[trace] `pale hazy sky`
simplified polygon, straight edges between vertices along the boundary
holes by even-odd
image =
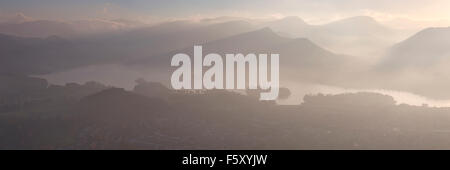
[[[143,18],[151,16],[156,17],[188,17],[221,16],[268,17],[272,16],[279,17],[296,15],[311,21],[330,20],[359,15],[366,15],[374,17],[379,20],[390,20],[398,18],[417,20],[450,20],[450,0],[0,0],[0,14],[23,13],[29,16],[37,18],[58,19],[76,19],[85,18],[108,17],[120,18],[141,17]]]

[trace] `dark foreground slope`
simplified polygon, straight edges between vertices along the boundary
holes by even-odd
[[[38,88],[39,93],[33,93],[33,88],[23,94],[9,94],[10,98],[3,98],[0,107],[0,149],[450,149],[450,135],[450,109],[397,105],[391,97],[379,94],[367,93],[346,94],[330,96],[324,95],[306,96],[303,104],[296,106],[279,106],[272,102],[261,102],[254,96],[221,91],[198,92],[172,91],[157,83],[140,81],[133,91],[107,87],[94,83],[82,85],[74,84],[57,87],[53,86]],[[28,81],[38,81],[42,83],[41,79],[29,79]],[[26,79],[22,77],[19,81]]]

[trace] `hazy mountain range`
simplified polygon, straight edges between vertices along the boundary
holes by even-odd
[[[194,45],[203,45],[206,53],[213,52],[221,54],[230,53],[279,53],[281,57],[282,79],[291,81],[319,83],[352,88],[391,89],[412,92],[432,98],[447,98],[448,94],[440,92],[449,84],[442,76],[449,75],[445,65],[448,60],[447,46],[448,42],[448,28],[432,28],[426,29],[402,41],[406,33],[387,27],[368,17],[354,17],[322,25],[311,25],[296,16],[270,21],[225,17],[192,21],[185,20],[162,23],[154,26],[142,25],[138,22],[126,20],[102,21],[74,21],[70,23],[30,19],[23,16],[17,16],[16,21],[3,22],[0,27],[6,29],[0,37],[0,72],[30,75],[37,75],[68,71],[94,65],[117,64],[128,68],[155,69],[168,73],[170,57],[179,52],[191,54]],[[50,36],[48,35],[69,34],[83,32],[76,28],[92,29],[87,25],[91,25],[93,29],[107,30],[95,33],[83,34],[76,36]],[[102,28],[118,24],[125,27],[118,26],[114,29]],[[362,54],[368,56],[349,55],[347,54]],[[130,79],[137,75],[127,75]],[[378,51],[375,56],[373,51]]]
[[[263,54],[271,54],[273,53],[280,54],[280,61],[281,79],[293,81],[326,81],[331,79],[338,74],[348,73],[353,71],[343,69],[349,64],[357,62],[356,59],[349,56],[335,54],[318,46],[309,40],[304,38],[288,38],[278,35],[269,28],[264,28],[258,30],[240,34],[226,38],[201,44],[203,47],[203,54],[215,53],[219,54],[223,57],[227,54],[232,54],[241,53],[246,54],[250,53]],[[166,63],[169,63],[171,57],[178,53],[185,53],[192,57],[193,55],[193,47],[191,46],[184,49],[173,51],[169,53],[145,59],[145,61],[139,61],[137,65],[146,67],[150,66],[165,66],[172,70]],[[359,68],[358,65],[353,68]]]
[[[28,74],[40,74],[69,69],[80,66],[110,63],[127,63],[139,58],[151,57],[153,55],[166,53],[172,50],[226,37],[251,30],[251,26],[244,22],[236,21],[238,22],[232,22],[208,25],[206,26],[188,22],[176,22],[159,25],[154,27],[113,33],[107,33],[84,37],[69,39],[53,36],[46,38],[33,38],[19,37],[8,35],[2,35],[0,38],[2,56],[0,60],[5,61],[1,63],[2,65],[1,72],[10,72]]]
[[[151,26],[128,20],[75,21],[67,22],[38,20],[19,15],[0,23],[0,139],[0,149],[442,149],[449,148],[449,108],[433,108],[424,102],[421,107],[402,104],[402,97],[377,93],[358,92],[372,89],[417,94],[443,102],[449,106],[450,91],[448,91],[450,71],[447,66],[450,61],[450,28],[429,28],[403,39],[405,32],[389,28],[368,17],[355,17],[321,25],[311,25],[296,16],[271,21],[229,17],[214,18],[199,20],[184,20],[167,22]],[[194,45],[203,45],[203,54],[212,53],[224,54],[231,53],[280,53],[281,80],[280,101],[296,98],[302,100],[302,104],[280,105],[275,101],[260,101],[251,91],[237,92],[218,90],[194,91],[178,91],[170,89],[168,82],[173,69],[170,65],[171,57],[178,53],[186,53],[192,57]],[[56,84],[52,81],[56,79],[63,80]],[[375,56],[372,51],[382,51]]]
[[[445,28],[429,28],[421,31],[409,38],[397,44],[390,48],[384,57],[376,67],[375,72],[380,73],[380,77],[376,80],[386,79],[390,79],[391,84],[387,85],[387,88],[403,89],[422,95],[440,99],[448,99],[450,94],[447,89],[450,82],[447,77],[450,76],[450,71],[448,64],[450,61],[450,50],[448,46],[450,43],[450,27]]]
[[[393,69],[403,69],[406,67],[410,67],[419,68],[428,67],[431,65],[435,65],[441,62],[446,64],[446,59],[450,57],[450,50],[447,45],[450,44],[450,27],[445,28],[429,28],[421,31],[409,38],[395,45],[389,49],[388,57],[387,55],[383,64],[389,65]]]
[[[381,24],[372,18],[365,16],[358,16],[321,25],[311,25],[307,23],[299,17],[288,17],[278,20],[266,23],[265,25],[269,27],[283,35],[295,38],[301,37],[309,39],[323,47],[334,52],[346,54],[350,55],[363,56],[367,59],[375,58],[373,55],[379,55],[383,49],[407,37],[409,33],[402,30],[398,30],[390,28]]]
[[[279,34],[283,36],[294,38],[307,38],[325,48],[334,52],[360,56],[367,56],[377,54],[384,48],[407,37],[411,31],[391,29],[379,23],[372,18],[363,16],[349,18],[322,25],[310,25],[300,18],[293,16],[271,21],[241,18],[239,17],[222,17],[200,20],[196,24],[214,24],[233,21],[243,21],[248,22],[258,28],[269,27]],[[56,21],[33,19],[22,14],[17,14],[17,16],[6,19],[6,21],[0,23],[0,33],[29,37],[45,37],[54,35],[66,37],[71,37],[91,33],[96,33],[126,30],[138,28],[147,27],[147,24],[137,21],[122,19],[109,20],[99,19],[78,20],[70,21]]]
[[[90,34],[126,30],[144,26],[148,24],[137,21],[124,19],[107,20],[103,19],[90,19],[67,21],[60,21],[37,19],[32,18],[20,13],[17,15],[5,18],[0,18],[0,33],[7,34],[24,37],[47,38],[45,37],[52,36],[69,37],[80,36],[86,34]]]

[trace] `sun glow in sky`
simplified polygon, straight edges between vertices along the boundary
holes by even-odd
[[[450,1],[446,0],[341,0],[229,0],[121,0],[10,0],[2,0],[0,3],[0,15],[5,15],[18,13],[22,13],[35,18],[58,19],[114,18],[151,19],[156,17],[163,18],[178,18],[224,16],[235,16],[256,18],[294,16],[298,16],[312,23],[318,24],[353,16],[364,15],[373,17],[378,20],[387,22],[400,26],[410,24],[421,24],[433,26],[449,26],[450,16]]]

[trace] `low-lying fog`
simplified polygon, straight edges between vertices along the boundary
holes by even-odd
[[[91,81],[96,81],[108,85],[128,89],[132,89],[136,84],[136,80],[141,78],[146,80],[160,82],[168,86],[170,86],[169,80],[171,73],[170,71],[163,71],[156,69],[146,69],[113,64],[108,64],[104,65],[97,65],[78,68],[67,71],[43,75],[37,75],[35,76],[47,79],[51,84],[62,85],[69,83],[83,83]],[[279,104],[286,105],[296,105],[302,103],[305,95],[325,94],[323,95],[332,94],[352,93],[361,92],[374,92],[391,96],[397,101],[397,104],[405,104],[418,106],[427,105],[431,107],[450,107],[450,100],[437,100],[414,94],[409,92],[381,89],[362,89],[346,88],[323,84],[280,81],[281,86],[286,87],[292,92],[288,99],[278,101]]]

